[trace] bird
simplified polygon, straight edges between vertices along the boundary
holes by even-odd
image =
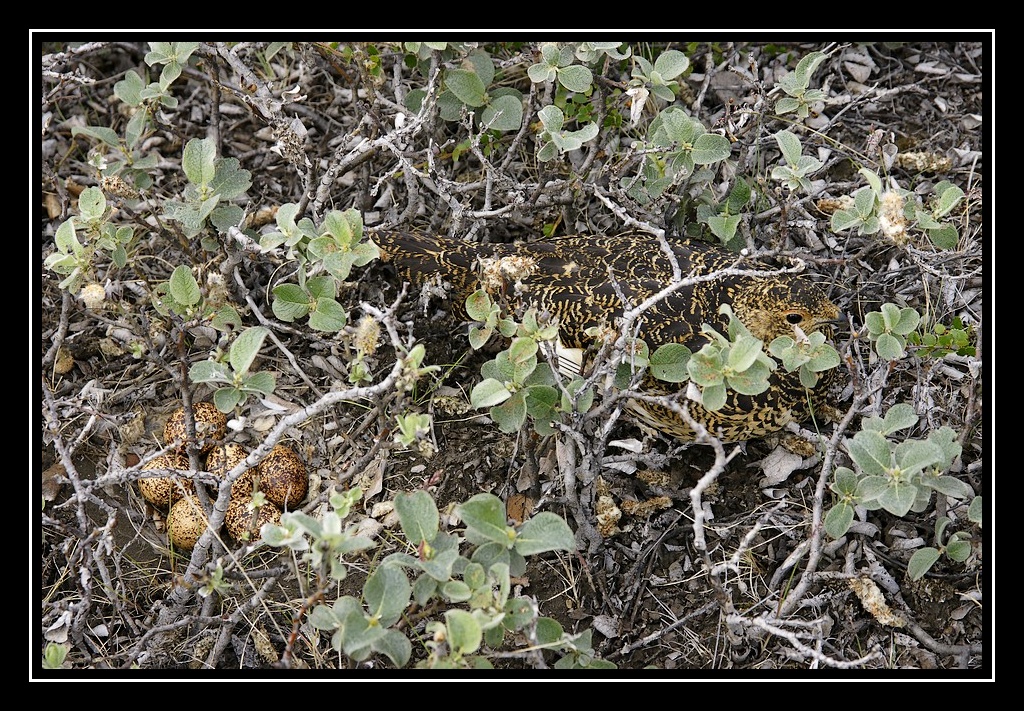
[[[613,328],[624,312],[623,297],[632,308],[673,283],[674,267],[662,244],[668,244],[682,278],[705,277],[726,269],[779,271],[778,266],[762,260],[746,258],[712,244],[691,239],[670,242],[645,232],[626,232],[615,235],[572,235],[515,243],[478,244],[449,237],[392,229],[370,232],[384,262],[392,264],[402,279],[415,285],[437,278],[449,286],[462,316],[465,297],[482,287],[491,292],[502,289],[514,308],[534,306],[558,319],[558,354],[569,353],[577,371],[581,368],[580,355],[595,344],[595,327]],[[831,340],[839,312],[824,286],[804,273],[785,273],[768,276],[737,275],[734,271],[678,288],[640,314],[637,335],[647,343],[652,354],[661,344],[681,343],[696,353],[710,338],[701,328],[706,324],[725,335],[729,320],[719,309],[725,303],[752,334],[767,346],[776,336],[821,331]],[[743,395],[730,390],[725,405],[714,412],[684,398],[692,417],[722,442],[737,442],[766,437],[819,411],[838,384],[838,369],[826,370],[809,396],[796,373],[779,366],[770,373],[768,390],[756,395]],[[684,442],[696,441],[698,434],[673,408],[634,399],[626,407],[633,419]],[[643,394],[661,395],[685,392],[686,384],[674,385],[647,376],[641,387]]]

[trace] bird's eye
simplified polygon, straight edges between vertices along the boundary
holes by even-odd
[[[787,313],[785,317],[788,323],[795,325],[800,324],[803,320],[803,315],[799,313],[795,312]]]

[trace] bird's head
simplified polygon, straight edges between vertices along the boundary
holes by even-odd
[[[831,338],[833,334],[832,325],[839,316],[839,309],[830,299],[822,286],[804,277],[790,278],[786,281],[774,280],[758,280],[744,285],[734,291],[733,311],[753,335],[767,344],[777,337],[785,335],[793,337],[797,327],[805,334],[821,331]]]

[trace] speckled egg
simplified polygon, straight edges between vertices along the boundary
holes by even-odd
[[[263,492],[267,499],[283,509],[293,509],[305,498],[308,487],[308,476],[306,467],[301,458],[289,447],[280,444],[274,446],[258,466],[259,490]]]
[[[218,477],[223,477],[249,455],[249,451],[243,446],[233,443],[214,446],[208,453],[206,463],[207,470]],[[250,468],[243,472],[233,483],[231,489],[231,499],[243,499],[247,501],[252,495],[254,483],[255,468]]]
[[[193,411],[195,423],[197,440],[201,451],[206,452],[225,436],[227,421],[226,415],[218,410],[212,402],[198,402],[193,404]],[[187,439],[183,406],[179,407],[170,417],[165,424],[164,435],[165,442],[169,447],[177,443],[179,451],[184,452]]]
[[[225,524],[230,535],[238,542],[256,541],[260,536],[260,528],[266,523],[279,524],[281,519],[281,511],[275,504],[268,502],[264,503],[259,509],[253,510],[248,509],[248,500],[232,499],[225,514]]]
[[[190,551],[195,545],[207,527],[208,521],[197,496],[193,494],[178,501],[171,507],[166,520],[166,524],[169,538],[172,544],[177,548]]]
[[[139,478],[137,482],[141,494],[151,505],[165,510],[175,502],[182,498],[182,488],[188,493],[194,493],[194,487],[191,480],[178,477],[154,477],[150,478]],[[183,454],[171,452],[155,457],[142,467],[143,471],[158,469],[173,469],[189,471],[189,461]]]

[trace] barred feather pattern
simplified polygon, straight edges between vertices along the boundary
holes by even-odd
[[[558,319],[561,349],[587,349],[595,340],[585,332],[596,325],[614,329],[624,310],[623,297],[631,309],[673,283],[673,265],[658,239],[646,233],[627,233],[614,236],[571,236],[530,243],[479,245],[448,238],[397,231],[378,231],[371,236],[381,251],[382,260],[393,264],[403,279],[415,284],[437,278],[451,285],[454,303],[461,313],[466,296],[481,287],[493,294],[503,291],[515,309],[535,306]],[[708,340],[701,328],[705,323],[726,334],[729,319],[718,312],[721,305],[729,303],[738,319],[767,346],[776,336],[822,331],[831,338],[838,309],[822,286],[805,274],[785,273],[767,277],[728,273],[682,286],[647,309],[638,319],[638,333],[653,351],[664,343],[682,343],[696,353]],[[792,421],[804,421],[838,385],[839,369],[828,370],[811,393],[810,403],[797,373],[788,373],[781,365],[771,374],[769,390],[753,397],[731,392],[723,409],[712,412],[685,398],[679,400],[696,420],[726,443],[757,438],[779,431]],[[779,266],[746,258],[705,243],[684,240],[670,245],[683,280],[693,281],[728,269],[778,271]],[[674,410],[646,402],[630,401],[631,414],[649,426],[687,442],[696,438],[693,430]],[[646,394],[676,393],[674,386],[648,377],[643,386]]]

